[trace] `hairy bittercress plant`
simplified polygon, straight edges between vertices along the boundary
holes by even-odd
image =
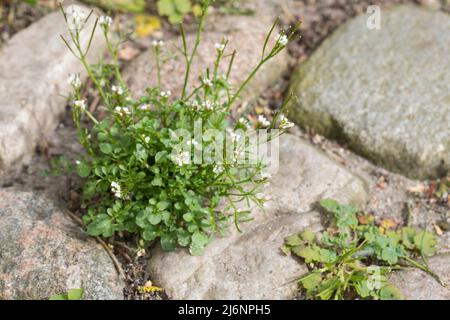
[[[353,298],[358,297],[366,299],[402,299],[401,293],[394,285],[389,282],[389,274],[394,270],[412,267],[417,268],[427,273],[437,280],[441,285],[445,286],[438,276],[430,270],[426,264],[426,258],[435,253],[437,241],[431,233],[410,227],[404,227],[398,230],[386,230],[376,226],[373,220],[369,217],[363,216],[357,217],[358,210],[352,206],[339,204],[333,200],[323,200],[319,203],[329,213],[333,215],[333,222],[328,230],[317,234],[307,230],[286,238],[282,250],[287,254],[293,254],[301,258],[307,265],[310,271],[301,277],[298,282],[307,299],[320,299],[320,300]],[[419,262],[417,258],[421,258],[424,262]]]
[[[265,41],[261,59],[247,78],[234,91],[228,81],[235,52],[232,53],[227,74],[219,74],[219,67],[226,52],[227,40],[216,45],[217,58],[212,70],[207,69],[201,79],[201,84],[189,93],[188,86],[191,68],[201,37],[209,2],[205,0],[193,49],[188,50],[184,30],[181,26],[182,50],[186,64],[182,94],[173,98],[170,92],[159,86],[147,89],[147,94],[138,98],[132,97],[121,77],[117,59],[118,46],[112,44],[110,36],[111,18],[105,17],[95,20],[88,47],[83,49],[80,43],[80,33],[90,18],[76,13],[69,14],[61,7],[66,21],[73,27],[69,29],[70,42],[64,39],[66,44],[79,59],[87,71],[108,112],[103,120],[98,120],[87,109],[87,104],[81,93],[81,81],[77,75],[72,75],[69,80],[74,90],[72,100],[73,119],[78,129],[80,142],[86,148],[86,157],[76,165],[79,175],[85,179],[84,204],[87,210],[84,220],[90,235],[109,237],[127,232],[138,235],[141,246],[159,238],[163,250],[173,250],[178,246],[189,247],[191,254],[200,254],[216,232],[223,231],[231,217],[238,229],[240,222],[249,220],[250,208],[255,205],[263,206],[266,200],[261,194],[262,188],[267,181],[266,164],[259,160],[255,162],[241,161],[249,155],[252,146],[243,137],[252,128],[248,120],[230,121],[230,114],[243,90],[261,67],[283,50],[294,35],[295,28],[288,34],[284,31],[276,37],[275,43],[269,51],[268,46],[277,22],[272,27]],[[102,30],[112,57],[112,63],[99,71],[88,64],[86,59],[95,31],[99,26]],[[278,124],[280,131],[274,134],[268,134],[265,143],[293,125],[279,112],[270,123],[265,117],[258,122],[257,128],[272,129]],[[221,132],[224,140],[232,142],[219,162],[206,161],[217,141],[208,132]],[[158,81],[160,85],[160,58],[163,42],[155,42],[154,47],[157,59]],[[80,125],[80,117],[88,117],[92,122],[92,128],[85,128]],[[201,161],[194,161],[199,153]]]

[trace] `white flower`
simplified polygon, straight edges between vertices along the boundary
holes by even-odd
[[[120,116],[129,115],[131,113],[128,107],[121,107],[119,106],[114,109],[116,113],[120,115]]]
[[[213,173],[218,174],[222,173],[224,171],[224,167],[221,165],[215,165],[213,169]]]
[[[272,176],[270,173],[264,172],[262,172],[260,173],[261,179],[270,179]]]
[[[233,131],[232,129],[228,128],[227,131],[229,134],[233,142],[236,142],[240,140],[241,139],[241,135]]]
[[[154,40],[152,43],[152,45],[156,48],[160,48],[164,46],[164,41],[161,40],[157,41],[159,40]]]
[[[86,101],[84,100],[76,100],[72,103],[74,103],[74,106],[80,108],[81,110],[85,110],[86,108]]]
[[[84,26],[86,22],[87,17],[85,13],[81,7],[73,6],[69,8],[68,17],[69,27],[73,28],[72,29],[80,31]]]
[[[246,154],[244,150],[236,150],[235,149],[233,158],[234,162],[236,162],[240,160],[244,160]]]
[[[283,115],[281,115],[280,118],[281,121],[279,127],[282,129],[288,129],[293,127],[294,125],[294,123],[293,123]]]
[[[161,91],[160,94],[161,97],[164,98],[169,98],[171,95],[171,91]]]
[[[148,144],[150,141],[150,137],[146,136],[144,139],[144,141]]]
[[[121,86],[117,86],[113,85],[111,88],[112,91],[118,95],[120,95],[120,96],[124,94],[124,91],[122,87]]]
[[[74,87],[75,88],[77,88],[81,87],[82,83],[80,77],[78,73],[71,73],[68,78],[67,83]]]
[[[225,44],[223,43],[217,43],[216,42],[215,47],[218,52],[223,52],[225,49]]]
[[[149,110],[150,108],[151,107],[147,104],[141,104],[139,107],[140,110]]]
[[[246,127],[246,128],[250,128],[250,126],[251,126],[249,121],[248,120],[244,118],[240,118],[238,122]]]
[[[263,115],[259,115],[258,120],[259,123],[264,127],[266,127],[270,125],[270,123],[267,118]]]
[[[104,28],[107,28],[111,26],[113,21],[112,22],[112,18],[109,16],[101,16],[98,21],[100,26]]]
[[[214,109],[214,103],[208,100],[204,101],[202,104],[202,108],[207,109],[205,110],[210,110]]]
[[[198,101],[196,100],[194,100],[190,105],[192,108],[193,109],[197,111],[201,110],[200,109],[200,105]]]
[[[75,161],[76,165],[80,165],[82,163],[78,160]]]
[[[278,42],[276,43],[282,46],[286,46],[288,42],[288,37],[286,35],[282,34],[278,34],[275,38],[275,40]]]
[[[111,190],[117,198],[122,198],[122,193],[120,184],[117,182],[113,181],[112,183],[111,181]]]
[[[207,77],[203,77],[202,80],[203,85],[208,87],[212,87],[213,85],[212,81],[208,78]]]
[[[185,164],[189,164],[191,160],[191,157],[190,152],[186,151],[179,150],[177,154],[174,156],[172,156],[172,161],[178,165],[178,166],[182,166]]]

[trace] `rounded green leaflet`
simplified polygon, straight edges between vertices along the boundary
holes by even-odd
[[[89,176],[91,172],[91,168],[86,163],[82,162],[78,163],[76,168],[77,172],[77,173],[81,178],[85,178]]]

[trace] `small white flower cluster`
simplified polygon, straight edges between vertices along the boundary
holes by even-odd
[[[223,165],[217,164],[216,164],[213,169],[213,173],[217,174],[221,174],[224,170],[224,169]]]
[[[277,42],[277,44],[283,46],[283,47],[287,45],[288,43],[288,37],[284,34],[278,34],[275,38],[275,39]]]
[[[281,115],[280,118],[280,126],[279,124],[280,129],[288,129],[293,127],[295,125],[286,117],[284,116],[286,115]]]
[[[225,44],[223,43],[216,43],[215,45],[215,49],[220,53],[224,51],[225,49]]]
[[[261,126],[266,127],[268,127],[270,125],[270,121],[263,115],[259,115],[258,119],[258,123],[259,122]]]
[[[109,16],[101,16],[98,21],[99,25],[103,28],[105,29],[109,28],[112,24],[113,21],[111,17]]]
[[[203,77],[202,79],[202,83],[204,86],[211,87],[213,86],[213,82],[208,78],[207,77]]]
[[[128,107],[121,107],[119,106],[114,109],[114,110],[118,115],[122,116],[129,115],[131,113]]]
[[[261,172],[260,175],[261,179],[269,179],[273,176],[269,173],[265,172]]]
[[[243,125],[247,128],[250,128],[251,126],[250,122],[245,118],[243,118],[241,117],[238,122]]]
[[[245,150],[241,149],[239,149],[234,151],[233,160],[234,162],[238,162],[240,160],[245,160],[246,154]]]
[[[111,90],[115,93],[120,96],[124,94],[124,91],[122,87],[120,86],[113,85],[111,88]]]
[[[67,83],[72,86],[76,89],[80,88],[82,84],[80,77],[81,76],[77,73],[71,73],[68,78]]]
[[[171,91],[167,90],[169,91],[161,91],[160,93],[160,97],[165,98],[169,98],[171,95]]]
[[[185,164],[189,164],[191,160],[191,155],[189,151],[185,151],[179,150],[177,154],[173,156],[172,157],[172,161],[178,165],[178,166],[182,166]]]
[[[75,107],[82,109],[80,110],[85,110],[86,108],[86,101],[84,100],[75,100],[73,103]]]
[[[164,46],[164,41],[160,40],[154,40],[152,43],[153,47],[158,48],[160,48]]]
[[[150,109],[150,105],[148,104],[141,104],[139,107],[140,110],[148,110]]]
[[[231,129],[229,128],[228,127],[227,131],[233,142],[234,143],[238,141],[242,138],[242,136]]]
[[[111,181],[111,190],[114,194],[116,198],[122,198],[122,192],[120,184],[117,182],[113,181],[112,183]]]
[[[68,19],[71,28],[78,31],[82,30],[85,25],[87,17],[85,13],[81,7],[73,6],[71,7],[70,8],[70,12],[68,12]]]
[[[214,110],[215,106],[215,103],[210,101],[210,100],[203,101],[200,105],[197,100],[195,100],[191,103],[191,106],[194,110],[198,111],[205,110]]]
[[[147,145],[150,141],[150,137],[148,136],[147,135],[144,139],[145,143],[147,143]]]

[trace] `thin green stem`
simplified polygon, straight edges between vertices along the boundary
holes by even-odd
[[[183,30],[182,34],[184,50],[185,58],[187,58],[187,62],[186,69],[183,86],[181,97],[182,101],[186,95],[187,86],[189,79],[192,63],[194,59],[199,45],[201,40],[201,36],[206,18],[209,4],[209,1],[205,1],[199,25],[197,30],[195,42],[194,47],[191,53],[190,57],[187,57],[187,49],[186,38],[183,27],[181,30]]]

